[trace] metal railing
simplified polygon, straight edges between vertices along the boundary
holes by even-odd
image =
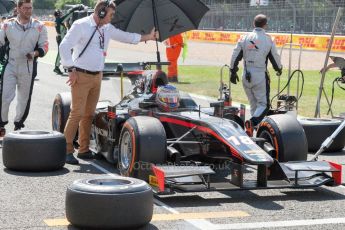
[[[199,29],[223,30],[232,31],[251,31],[253,27],[252,23],[254,16],[260,13],[266,14],[269,18],[269,23],[268,32],[291,32],[291,27],[293,27],[295,33],[308,34],[329,34],[332,29],[332,24],[334,21],[338,7],[345,6],[345,0],[269,0],[267,6],[263,6],[259,5],[251,6],[251,1],[227,0],[201,0],[209,6],[210,10],[204,17],[200,24]],[[345,18],[341,18],[337,32],[338,35],[345,35]],[[261,2],[256,0],[253,2]]]

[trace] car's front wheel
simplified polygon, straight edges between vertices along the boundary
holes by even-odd
[[[150,167],[151,163],[156,164],[165,164],[167,157],[166,148],[166,134],[163,126],[159,120],[153,117],[137,116],[138,117],[133,117],[127,120],[123,126],[120,136],[120,140],[118,161],[118,165],[121,175],[134,177],[147,180],[151,169]]]
[[[307,147],[307,141],[305,133],[302,127],[299,123],[296,118],[290,115],[284,114],[280,114],[278,115],[273,115],[265,117],[263,121],[260,124],[257,133],[257,137],[263,138],[275,148],[276,154],[272,157],[276,159],[280,162],[297,161],[303,161],[307,159],[308,148]]]

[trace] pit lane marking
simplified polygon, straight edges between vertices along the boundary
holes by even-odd
[[[47,226],[51,227],[64,226],[68,226],[70,224],[68,220],[66,219],[45,219],[44,222]]]
[[[345,222],[345,218],[327,218],[325,219],[316,219],[294,220],[281,221],[263,222],[242,223],[226,224],[221,224],[223,225],[213,224],[213,229],[218,230],[225,229],[229,230],[234,229],[252,229],[267,228],[271,227],[275,228],[280,227],[287,227],[308,226],[320,225],[331,224],[344,224]]]
[[[199,219],[210,218],[208,219],[215,218],[229,218],[242,217],[246,217],[250,216],[249,214],[243,211],[225,211],[223,212],[212,212],[190,213],[183,213],[161,214],[154,214],[152,218],[151,222],[166,221],[172,221],[190,219]],[[50,227],[63,226],[67,226],[71,223],[66,219],[60,218],[62,219],[46,219],[45,218],[44,223]]]
[[[250,216],[249,214],[243,211],[225,211],[221,212],[210,212],[192,213],[188,213],[168,214],[154,214],[152,220],[153,221],[168,221],[174,220],[195,219],[202,219],[221,218],[242,217],[246,217]]]

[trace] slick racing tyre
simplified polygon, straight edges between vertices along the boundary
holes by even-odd
[[[53,130],[58,131],[62,133],[64,132],[64,129],[69,116],[70,111],[71,99],[71,93],[69,92],[64,92],[56,95],[56,96],[53,103],[52,114],[52,126]]]
[[[273,146],[276,151],[276,156],[271,156],[280,162],[297,161],[303,161],[307,159],[307,141],[306,136],[302,127],[294,116],[289,115],[285,114],[280,114],[278,115],[273,115],[265,117],[259,125],[257,133],[257,137],[264,138]]]
[[[91,179],[83,179],[74,181],[67,189],[66,198],[66,216],[68,221],[73,225],[82,229],[86,228],[109,229],[120,229],[135,228],[147,224],[151,221],[153,213],[153,195],[151,187],[145,182],[136,178],[120,177],[98,177]]]
[[[50,171],[59,169],[63,167],[65,163],[66,151],[66,143],[64,135],[59,132],[53,131],[27,130],[20,131],[15,131],[6,135],[3,140],[3,163],[5,167],[12,170],[25,171]]]
[[[166,135],[163,125],[158,119],[152,117],[142,116],[136,116],[127,120],[123,126],[120,136],[120,144],[118,161],[118,165],[121,175],[134,177],[147,180],[151,170],[150,163],[159,164],[164,164],[167,158]]]
[[[325,139],[332,135],[333,132],[338,128],[342,121],[338,119],[332,119],[310,118],[301,118],[297,121],[299,121],[303,128],[306,134],[308,143],[308,152],[316,152],[321,146],[321,145]],[[335,152],[340,151],[344,148],[345,142],[345,129],[343,129],[337,136],[332,143],[329,148],[324,151],[326,152]]]

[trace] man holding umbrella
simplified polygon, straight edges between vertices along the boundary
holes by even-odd
[[[158,39],[158,33],[153,28],[150,34],[142,35],[134,33],[125,32],[114,27],[110,22],[115,12],[115,4],[111,1],[99,0],[96,4],[94,11],[95,13],[87,17],[85,17],[74,22],[71,28],[63,39],[59,48],[60,52],[62,65],[69,71],[69,79],[67,82],[71,87],[72,98],[71,109],[67,123],[64,132],[67,144],[67,148],[66,163],[73,164],[79,164],[78,160],[73,155],[74,150],[73,141],[79,126],[79,138],[78,140],[80,147],[78,151],[78,157],[84,159],[89,159],[94,157],[89,149],[89,142],[92,120],[99,97],[102,77],[102,72],[109,42],[111,39],[126,43],[136,44],[142,41],[154,40]],[[73,48],[73,54],[70,53]]]

